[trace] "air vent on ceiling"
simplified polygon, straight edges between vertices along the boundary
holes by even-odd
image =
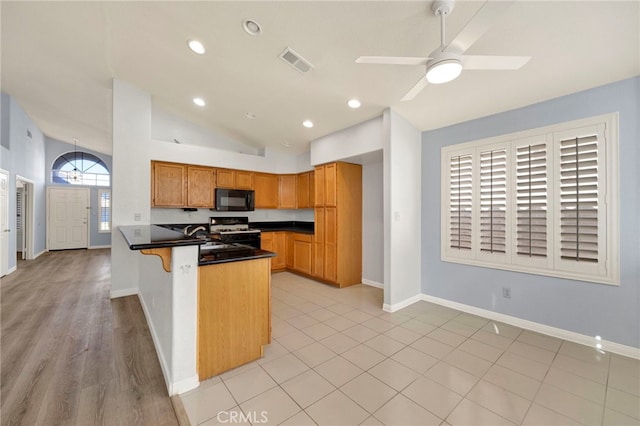
[[[280,54],[280,58],[293,67],[298,71],[302,73],[306,73],[314,67],[311,63],[304,58],[292,49],[288,47]]]

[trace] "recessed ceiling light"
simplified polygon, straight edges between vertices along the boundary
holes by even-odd
[[[359,100],[355,99],[350,99],[347,103],[348,106],[353,109],[359,108],[361,106],[361,102]]]
[[[256,114],[252,112],[247,112],[245,115],[247,118],[252,120],[256,118]]]
[[[196,40],[191,40],[187,42],[189,47],[194,53],[200,54],[204,54],[206,51],[203,44],[200,41]]]
[[[207,104],[206,103],[202,98],[197,97],[193,99],[193,103],[201,107],[203,107]]]
[[[261,33],[261,27],[256,21],[249,19],[243,21],[243,28],[249,35],[254,36],[259,36]]]
[[[312,128],[314,126],[313,122],[309,120],[304,120],[306,121],[303,121],[302,125],[307,128]]]

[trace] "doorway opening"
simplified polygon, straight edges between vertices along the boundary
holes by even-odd
[[[32,180],[16,175],[16,182],[16,256],[18,261],[23,260],[31,260],[35,258],[34,220],[35,214],[34,183]]]

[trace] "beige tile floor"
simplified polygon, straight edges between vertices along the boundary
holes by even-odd
[[[419,302],[393,314],[382,311],[382,290],[362,285],[338,289],[285,272],[272,275],[272,342],[265,350],[264,358],[203,382],[197,390],[180,395],[192,424],[378,425],[640,425],[640,361],[609,353],[425,302]]]

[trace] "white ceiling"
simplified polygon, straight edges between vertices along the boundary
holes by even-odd
[[[2,91],[13,96],[46,135],[66,142],[79,138],[78,145],[111,154],[111,78],[124,80],[151,94],[154,104],[202,126],[222,132],[248,145],[272,147],[298,153],[308,149],[309,141],[381,114],[384,109],[390,106],[421,130],[433,129],[534,103],[640,74],[640,3],[636,1],[517,1],[467,53],[532,56],[532,60],[519,71],[466,71],[454,82],[429,86],[411,102],[399,101],[424,73],[423,67],[357,64],[353,61],[360,55],[426,56],[439,45],[439,20],[430,12],[431,2],[367,1],[324,1],[78,2],[1,2]],[[447,21],[447,39],[452,39],[484,4],[479,1],[459,1]],[[278,56],[288,45],[316,66],[305,76],[287,65]],[[259,38],[247,35],[240,24],[248,17],[260,23],[264,32]],[[188,50],[185,42],[194,37],[204,42],[207,54],[199,56]],[[364,102],[360,110],[349,110],[345,102],[353,96]],[[209,105],[199,109],[190,100],[196,95],[205,98]],[[310,130],[300,125],[307,117],[317,124]],[[246,119],[245,112],[256,113],[256,120]]]

